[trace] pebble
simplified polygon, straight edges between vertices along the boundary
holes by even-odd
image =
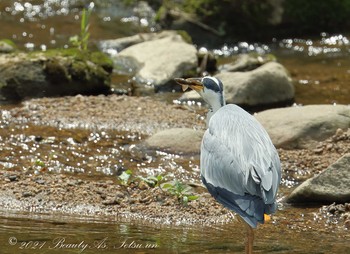
[[[33,196],[33,193],[28,191],[26,191],[22,193],[22,197],[26,197],[24,198],[29,197]]]
[[[18,176],[16,175],[9,175],[8,178],[11,182],[13,181],[17,181],[18,180]]]
[[[148,184],[143,181],[140,181],[138,185],[138,187],[140,190],[144,190],[149,189],[149,188]]]
[[[46,183],[46,181],[42,179],[35,179],[35,181],[37,184],[41,184],[42,185]]]
[[[124,198],[125,196],[125,194],[121,191],[117,191],[115,194],[116,197],[119,198]]]
[[[109,198],[103,201],[102,202],[103,205],[116,205],[120,203],[115,199],[113,198]]]
[[[348,229],[350,229],[350,220],[346,220],[344,223],[344,227]]]
[[[344,131],[342,129],[338,128],[336,131],[335,136],[339,137],[340,136],[344,134]]]

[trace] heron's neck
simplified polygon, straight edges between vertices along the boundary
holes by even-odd
[[[212,101],[209,103],[210,107],[209,112],[208,110],[206,122],[207,126],[209,126],[209,122],[211,117],[222,107],[226,105],[223,95],[221,95],[219,100],[216,100]]]

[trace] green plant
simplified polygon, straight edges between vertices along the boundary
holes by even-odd
[[[159,187],[161,182],[164,178],[164,177],[160,174],[156,176],[149,176],[145,177],[139,176],[138,178],[146,183],[151,187]]]
[[[192,194],[192,188],[189,186],[180,182],[177,180],[175,180],[175,181],[162,184],[162,188],[167,190],[170,194],[175,195],[182,204],[187,205],[188,202],[191,201],[198,199],[198,196]]]
[[[89,5],[88,9],[83,8],[82,14],[80,28],[80,35],[77,35],[70,37],[70,42],[71,42],[73,46],[77,47],[82,50],[87,50],[89,37],[90,37],[89,29],[90,25],[90,18],[92,11],[94,7],[94,3],[92,1]]]
[[[41,171],[45,170],[47,166],[45,162],[39,159],[37,159],[33,164],[33,168],[37,170]]]
[[[30,170],[34,170],[34,171],[36,174],[47,171],[48,169],[48,167],[52,159],[56,157],[57,156],[53,153],[51,153],[43,160],[40,158],[36,158],[36,159],[32,161],[31,166],[29,168]]]
[[[121,185],[128,186],[130,183],[131,178],[132,174],[132,171],[130,170],[125,170],[127,171],[123,171],[118,177],[119,180]]]

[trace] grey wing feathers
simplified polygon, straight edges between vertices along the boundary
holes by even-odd
[[[208,130],[204,134],[201,150],[201,174],[205,179],[206,182],[214,187],[222,188],[235,195],[243,196],[248,195],[260,198],[266,206],[266,213],[271,213],[273,209],[277,190],[281,176],[279,158],[277,152],[265,130],[255,118],[245,111],[237,106],[229,104],[221,108],[211,117]],[[240,206],[245,209],[247,205],[242,200]]]

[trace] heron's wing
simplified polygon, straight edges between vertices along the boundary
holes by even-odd
[[[226,105],[217,111],[210,120],[208,129],[205,133],[203,138],[201,150],[201,173],[207,183],[213,187],[223,189],[234,196],[246,197],[242,199],[234,198],[241,204],[235,204],[247,211],[253,209],[249,213],[254,215],[255,208],[252,205],[251,200],[259,198],[266,209],[263,213],[273,212],[274,204],[278,186],[281,178],[279,158],[277,152],[265,130],[255,118],[245,111],[237,106],[233,105]],[[226,196],[227,202],[231,202]]]

